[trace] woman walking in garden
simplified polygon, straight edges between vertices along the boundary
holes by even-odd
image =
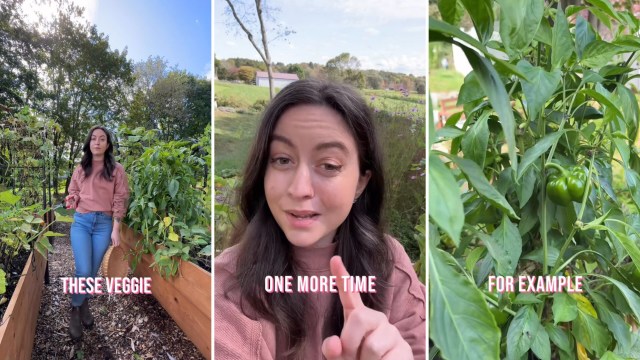
[[[70,233],[71,243],[75,261],[75,277],[80,278],[96,277],[104,255],[110,244],[118,247],[120,223],[126,212],[129,191],[126,174],[122,165],[116,162],[113,153],[113,144],[110,132],[104,126],[94,126],[89,132],[82,149],[84,153],[80,164],[73,173],[69,187],[69,194],[65,199],[68,208],[76,209]],[[72,294],[69,332],[73,340],[81,338],[83,325],[90,329],[94,321],[89,308],[88,295],[82,294]]]
[[[239,202],[241,220],[231,240],[234,245],[215,258],[215,355],[217,359],[342,359],[425,359],[425,289],[418,279],[407,254],[397,240],[383,233],[381,215],[384,196],[384,182],[381,150],[378,144],[370,109],[357,91],[348,86],[310,80],[300,80],[285,87],[272,101],[263,115],[244,173]],[[297,276],[336,276],[338,292],[303,293],[297,290]],[[375,292],[357,293],[343,287],[342,275],[375,276]],[[292,275],[294,289],[288,293],[266,291],[267,279]]]

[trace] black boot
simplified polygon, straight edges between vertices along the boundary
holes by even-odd
[[[86,297],[80,308],[80,315],[82,324],[86,327],[90,329],[94,324],[94,319],[90,311],[89,306],[89,301]]]
[[[71,306],[70,316],[69,333],[73,341],[80,339],[82,336],[82,328],[80,312],[81,311],[79,306]]]

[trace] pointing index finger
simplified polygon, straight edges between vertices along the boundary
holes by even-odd
[[[339,296],[345,312],[345,318],[351,310],[364,306],[360,294],[357,292],[350,292],[345,283],[342,277],[345,276],[350,276],[342,261],[340,256],[333,256],[330,261],[330,268],[331,274],[335,276],[338,283]]]

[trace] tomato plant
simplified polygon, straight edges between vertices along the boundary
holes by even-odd
[[[640,358],[640,335],[636,329],[640,316],[640,157],[635,142],[638,131],[638,103],[629,83],[640,46],[637,35],[640,24],[630,11],[616,11],[607,0],[587,0],[587,5],[562,8],[558,3],[539,0],[440,0],[441,19],[429,18],[429,41],[447,42],[462,49],[473,69],[466,77],[457,97],[463,111],[450,117],[444,127],[436,131],[431,120],[429,168],[429,263],[431,355],[449,359],[525,359],[534,356],[541,359]],[[515,277],[524,276],[584,276],[582,293],[539,291],[488,291],[489,276]],[[478,38],[470,36],[455,26],[465,11],[471,19]],[[590,14],[599,20],[611,35],[609,40],[600,35],[585,17]],[[547,184],[563,177],[563,184]],[[494,24],[499,24],[499,35],[494,33]],[[576,173],[556,170],[575,168]]]

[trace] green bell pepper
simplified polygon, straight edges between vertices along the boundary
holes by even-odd
[[[558,205],[565,206],[569,205],[572,201],[581,202],[584,195],[587,182],[587,176],[582,168],[578,166],[571,167],[568,171],[554,163],[548,163],[546,167],[551,167],[556,169],[560,172],[558,173],[551,174],[546,186],[548,198]]]

